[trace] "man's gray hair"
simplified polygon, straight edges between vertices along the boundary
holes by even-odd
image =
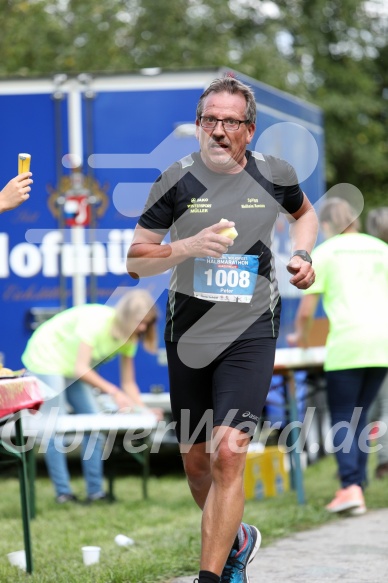
[[[246,107],[245,114],[246,120],[254,124],[256,120],[256,103],[254,94],[251,87],[230,76],[224,76],[226,77],[214,79],[201,96],[198,103],[196,112],[197,120],[199,120],[202,115],[204,101],[209,94],[214,93],[221,93],[225,92],[231,94],[236,94],[241,93],[244,97],[246,101]]]

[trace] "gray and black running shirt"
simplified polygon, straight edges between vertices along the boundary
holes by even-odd
[[[284,160],[254,152],[246,151],[247,164],[239,174],[221,174],[211,171],[203,162],[199,153],[194,153],[170,166],[154,183],[139,222],[140,226],[166,236],[169,231],[172,242],[195,235],[203,229],[217,223],[223,218],[234,222],[239,235],[222,259],[210,258],[190,258],[172,269],[166,315],[165,339],[173,342],[181,339],[188,342],[231,342],[238,339],[278,336],[281,304],[271,249],[272,231],[279,212],[294,213],[302,206],[303,196],[294,168]]]

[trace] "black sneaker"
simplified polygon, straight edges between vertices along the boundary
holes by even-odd
[[[79,501],[77,497],[73,494],[63,494],[56,497],[56,502],[59,504],[64,504],[70,502],[77,502]]]

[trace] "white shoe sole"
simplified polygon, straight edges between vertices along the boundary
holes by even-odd
[[[361,505],[358,507],[354,508],[350,510],[350,515],[355,516],[359,516],[364,515],[367,511],[367,509],[365,505]]]
[[[250,564],[254,559],[260,547],[262,538],[260,532],[255,526],[251,526],[251,528],[255,529],[257,535],[255,544],[250,555],[248,560],[248,564]],[[247,583],[251,582],[250,581],[247,573],[247,580],[246,578]]]
[[[328,508],[326,505],[326,510],[331,513],[335,513],[342,512],[347,510],[356,509],[360,507],[361,506],[361,502],[348,502],[337,506],[334,508]]]
[[[261,535],[260,531],[254,526],[251,526],[256,532],[257,535],[255,545],[252,551],[248,561],[248,564],[252,562],[256,555],[260,547],[262,538]]]

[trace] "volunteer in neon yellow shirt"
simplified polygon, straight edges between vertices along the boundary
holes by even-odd
[[[42,412],[47,412],[57,406],[60,414],[65,413],[68,405],[78,414],[92,414],[100,412],[92,391],[92,386],[111,396],[119,409],[138,407],[144,407],[140,391],[136,382],[133,358],[140,340],[147,351],[156,352],[156,311],[153,298],[145,290],[132,290],[124,295],[115,307],[96,304],[77,306],[61,312],[40,326],[32,335],[22,356],[22,361],[28,370],[52,388],[57,396],[43,405]],[[54,484],[57,503],[77,500],[70,487],[70,479],[65,455],[56,444],[55,438],[51,437],[47,443],[46,460],[49,474]],[[103,478],[102,459],[102,441],[98,439],[91,456],[84,460],[84,455],[90,436],[84,436],[81,453],[83,472],[86,481],[88,501],[106,498],[102,485]],[[121,362],[121,388],[99,375],[95,369],[98,365],[119,355]]]
[[[384,428],[388,428],[388,373],[387,373],[376,398],[372,404],[369,411],[368,418],[370,422],[378,422],[380,431],[375,437],[378,449],[377,454],[377,466],[375,470],[375,475],[379,480],[388,477],[388,429],[384,433]],[[377,207],[369,212],[366,221],[366,229],[369,234],[380,239],[388,244],[388,206],[383,207]]]
[[[305,293],[298,310],[295,322],[295,334],[288,336],[289,344],[307,346],[308,334],[320,296],[329,321],[329,334],[327,339],[325,367],[328,401],[333,429],[333,440],[342,488],[326,507],[329,512],[351,511],[355,515],[366,511],[363,489],[366,484],[367,442],[363,431],[367,424],[367,411],[378,392],[388,368],[388,245],[378,239],[359,232],[359,223],[353,210],[346,201],[332,197],[323,204],[320,215],[321,228],[327,240],[316,248],[312,256],[316,274],[316,281]],[[351,441],[349,452],[345,438]]]

